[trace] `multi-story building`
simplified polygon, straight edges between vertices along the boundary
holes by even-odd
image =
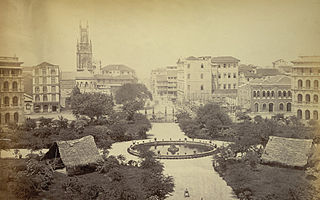
[[[89,41],[89,28],[87,23],[86,27],[82,27],[80,24],[80,40],[77,44],[77,70],[75,78],[75,83],[79,88],[81,92],[99,92],[103,93],[112,94],[120,87],[124,84],[129,83],[137,83],[137,78],[134,70],[124,65],[119,64],[115,65],[108,65],[102,68],[101,67],[101,62],[98,70],[93,61],[92,44],[90,39]]]
[[[238,66],[239,60],[235,58],[230,56],[212,57],[208,56],[202,57],[194,57],[192,56],[185,59],[179,59],[177,63],[178,95],[178,101],[181,102],[186,101],[197,102],[201,104],[205,103],[210,100],[219,101],[221,102],[226,100],[226,98],[231,98],[236,99],[237,95],[237,91],[239,79],[238,74]]]
[[[177,97],[177,66],[168,66],[166,67],[167,75],[167,79],[168,87],[167,91],[168,100],[171,101],[175,102]]]
[[[250,108],[251,112],[255,115],[259,114],[263,114],[271,116],[276,114],[280,114],[291,115],[292,109],[292,100],[291,81],[291,77],[283,75],[279,75],[277,76],[268,77],[260,79],[257,79],[250,81],[249,86],[250,95],[248,96],[250,99]],[[239,92],[247,93],[248,92],[240,90]]]
[[[21,64],[24,62],[19,62],[18,57],[0,57],[0,126],[4,126],[10,123],[22,124],[24,121],[24,111],[23,113],[24,105],[24,89],[23,82],[22,69]]]
[[[151,91],[154,99],[155,99],[155,101],[161,100],[162,101],[170,101],[175,102],[177,97],[177,66],[168,66],[164,68],[158,68],[151,71],[150,88]]]
[[[288,74],[288,75],[291,74],[292,70],[292,63],[288,62],[283,59],[279,59],[277,60],[273,62],[272,61],[273,67],[274,69],[278,69],[281,73]]]
[[[155,100],[156,101],[163,101],[167,99],[168,89],[168,79],[167,72],[166,68],[158,68],[151,71],[151,90],[153,97]]]
[[[75,73],[73,72],[61,72],[60,87],[60,103],[61,109],[70,109],[71,107],[71,103],[70,98],[72,91],[76,84]]]
[[[55,65],[45,62],[44,62],[34,67],[33,72],[33,90],[34,108],[34,112],[60,112],[60,73],[59,66]]]
[[[293,61],[292,80],[293,102],[293,110],[296,114],[299,119],[308,120],[319,120],[320,105],[319,103],[320,87],[319,89],[320,73],[320,56],[300,56],[299,58]]]
[[[213,96],[213,100],[218,101],[225,101],[226,97],[234,99],[236,99],[239,82],[239,60],[231,56],[221,56],[219,57],[214,57],[211,59],[213,91],[212,92]]]
[[[194,102],[202,104],[210,100],[212,95],[212,69],[210,59],[212,57],[195,57],[191,56],[184,59],[179,59],[177,63],[177,93],[179,102]]]

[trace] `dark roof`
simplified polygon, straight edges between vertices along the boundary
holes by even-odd
[[[132,79],[136,79],[134,76],[130,75],[122,75],[114,76],[106,75],[98,74],[93,76],[97,79],[116,80],[121,80],[121,79],[125,80]]]
[[[111,64],[113,65],[108,65],[102,68],[102,71],[107,71],[116,70],[125,71],[134,72],[134,70],[127,66],[122,64]]]
[[[47,62],[43,62],[37,65],[37,66],[41,67],[42,66],[58,66]]]
[[[256,71],[257,74],[263,76],[272,76],[279,75],[283,74],[277,69],[271,68],[258,68]]]
[[[239,62],[240,60],[235,58],[231,56],[221,56],[217,57],[213,57],[211,60],[212,63],[218,63],[223,62],[221,63],[226,62]]]
[[[299,167],[303,168],[307,164],[308,156],[311,151],[312,143],[313,139],[302,139],[288,138],[282,137],[270,136],[261,158],[263,163],[275,163],[290,167]]]
[[[199,58],[192,56],[190,56],[185,59],[187,60],[199,60]]]

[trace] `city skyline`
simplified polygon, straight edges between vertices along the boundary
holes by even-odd
[[[143,1],[101,1],[97,0],[89,2],[85,1],[31,1],[27,0],[22,3],[18,1],[1,1],[1,29],[0,34],[2,41],[0,52],[1,56],[18,56],[25,66],[33,66],[45,61],[61,66],[61,71],[76,71],[76,44],[79,37],[79,25],[81,20],[84,26],[88,20],[89,28],[89,37],[92,41],[93,55],[94,60],[101,60],[103,66],[110,64],[124,64],[135,69],[140,79],[149,77],[151,70],[157,68],[175,64],[180,57],[195,56],[220,56],[229,55],[239,58],[241,63],[265,66],[271,66],[273,61],[281,58],[290,61],[301,55],[320,55],[320,50],[316,41],[320,41],[320,28],[317,16],[320,6],[319,1],[261,1],[257,2],[248,0],[239,2],[223,1]]]

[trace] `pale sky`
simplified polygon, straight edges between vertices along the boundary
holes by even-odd
[[[103,66],[109,64],[124,64],[135,69],[139,78],[145,78],[149,76],[151,69],[175,64],[179,57],[208,55],[215,56],[231,55],[241,60],[241,63],[268,66],[274,61],[281,58],[290,61],[301,55],[320,55],[320,0],[233,0],[103,0],[0,0],[0,56],[11,56],[16,55],[27,66],[36,65],[44,61],[60,65],[61,70],[66,71],[76,70],[76,43],[79,36],[79,23],[89,21],[89,33],[93,46],[93,55],[95,60],[101,60]]]

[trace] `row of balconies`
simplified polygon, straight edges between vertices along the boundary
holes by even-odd
[[[16,78],[20,78],[24,77],[20,74],[0,74],[0,77],[7,78],[7,79]]]
[[[3,93],[8,92],[24,92],[24,90],[20,89],[0,89],[0,92],[5,92]]]

